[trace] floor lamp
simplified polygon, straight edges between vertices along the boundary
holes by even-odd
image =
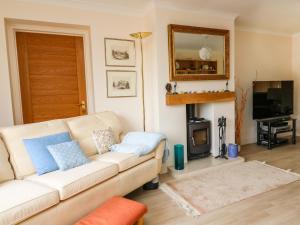
[[[142,101],[143,119],[143,131],[147,130],[146,129],[145,124],[145,107],[144,90],[144,69],[143,48],[143,44],[142,39],[149,37],[152,33],[150,32],[136,32],[138,33],[134,33],[130,34],[130,36],[136,39],[139,39],[140,44],[141,58],[141,66],[142,84]]]

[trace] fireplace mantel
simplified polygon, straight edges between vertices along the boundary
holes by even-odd
[[[205,93],[198,93],[178,94],[167,94],[166,97],[166,104],[170,106],[173,105],[192,104],[206,103],[219,102],[234,101],[236,96],[235,97],[235,92],[207,92]]]

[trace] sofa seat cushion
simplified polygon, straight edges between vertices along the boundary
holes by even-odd
[[[90,158],[97,160],[101,162],[106,162],[113,163],[117,164],[119,168],[119,173],[128,169],[144,162],[150,159],[155,157],[155,152],[139,157],[134,154],[125,153],[115,152],[109,152],[102,154],[93,156]]]
[[[67,199],[79,193],[100,183],[118,174],[118,167],[116,164],[105,162],[93,161],[84,165],[64,171],[56,171],[42,175],[42,176],[33,175],[26,178],[28,180],[46,185],[59,191],[60,199],[63,200]]]
[[[50,207],[59,203],[59,195],[57,190],[27,181],[21,180],[15,180],[0,184],[0,225],[10,225],[18,223]]]

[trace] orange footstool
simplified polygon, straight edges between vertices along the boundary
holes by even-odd
[[[120,197],[114,197],[107,201],[94,211],[73,225],[133,225],[135,224],[140,225],[144,224],[143,216],[147,211],[147,207],[140,203],[127,199]]]

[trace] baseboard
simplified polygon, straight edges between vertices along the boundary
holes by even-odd
[[[249,137],[251,138],[247,138],[243,140],[242,141],[241,145],[244,145],[256,143],[257,139],[256,141],[256,137]]]

